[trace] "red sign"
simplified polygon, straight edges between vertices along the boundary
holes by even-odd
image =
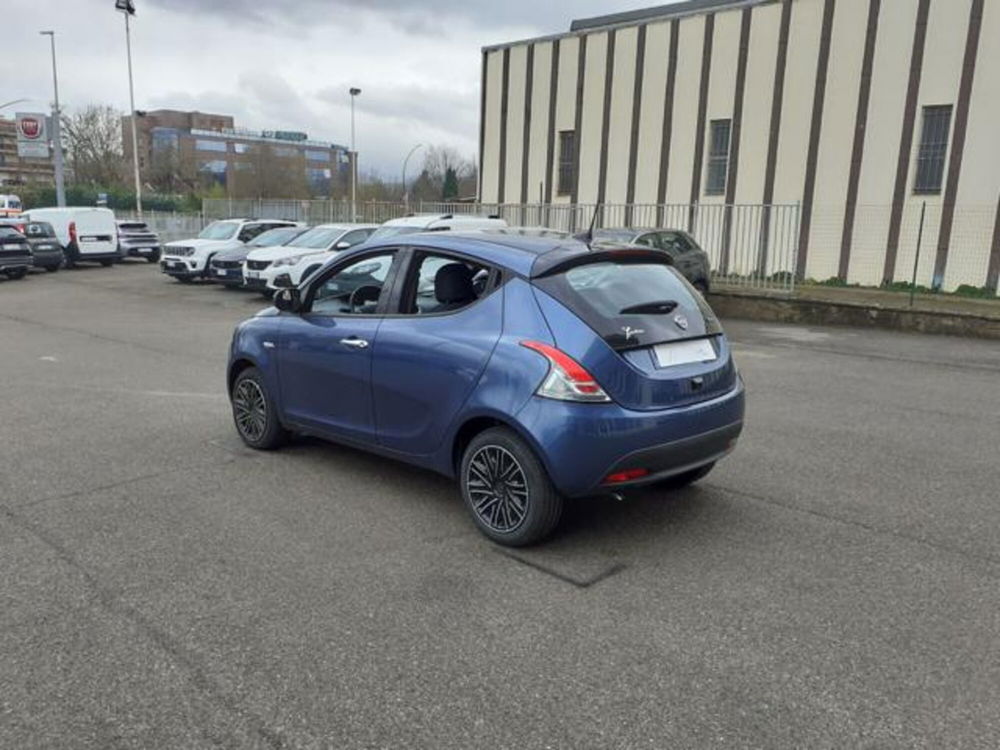
[[[33,140],[38,139],[42,134],[43,130],[41,121],[33,117],[25,117],[21,118],[18,122],[19,127],[23,138]]]

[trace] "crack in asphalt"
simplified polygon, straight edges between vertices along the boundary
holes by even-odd
[[[877,535],[889,536],[961,557],[971,561],[986,563],[992,566],[1000,566],[1000,557],[972,553],[949,545],[857,520],[847,518],[763,496],[758,494],[726,487],[716,483],[702,482],[701,485],[724,493],[757,501],[772,506],[837,523],[863,529]],[[991,575],[1000,577],[997,573],[990,571]]]

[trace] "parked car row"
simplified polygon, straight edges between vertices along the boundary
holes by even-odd
[[[235,219],[218,220],[206,226],[197,238],[165,244],[160,264],[161,272],[183,283],[204,279],[230,287],[239,287],[256,290],[269,297],[278,289],[297,286],[338,253],[372,239],[429,231],[471,230],[507,227],[506,222],[498,218],[464,215],[433,214],[407,216],[381,224],[333,223],[307,227],[295,222],[279,220]]]
[[[153,263],[159,259],[161,244],[157,235],[142,221],[117,221],[112,211],[105,208],[88,207],[36,208],[0,218],[0,273],[12,279],[23,278],[32,267],[54,272],[62,268],[73,268],[77,263],[96,262],[107,267],[127,257],[139,257]]]

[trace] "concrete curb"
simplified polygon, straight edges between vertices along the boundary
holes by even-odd
[[[849,302],[833,302],[822,300],[777,297],[769,295],[727,290],[712,292],[707,299],[719,317],[725,317],[773,322],[877,328],[929,334],[959,336],[986,339],[1000,340],[1000,319],[963,313],[946,313],[916,310],[907,308],[889,308]]]

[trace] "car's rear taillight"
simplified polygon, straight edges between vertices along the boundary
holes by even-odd
[[[555,347],[536,341],[522,341],[521,345],[538,353],[549,362],[549,372],[536,391],[537,395],[558,400],[588,402],[607,402],[611,400],[589,372],[571,357]]]
[[[71,243],[77,243],[77,235],[76,226],[75,222],[70,222],[68,228],[69,234],[69,238]]]

